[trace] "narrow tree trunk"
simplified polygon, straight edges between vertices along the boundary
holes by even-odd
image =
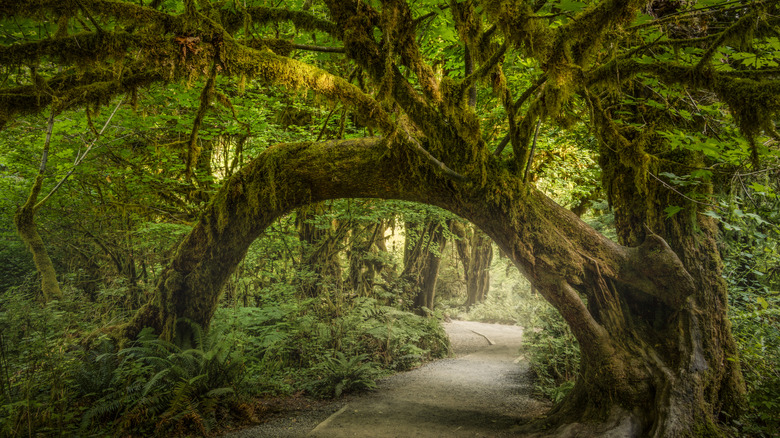
[[[415,309],[426,308],[433,311],[435,292],[437,282],[441,259],[441,254],[447,244],[443,226],[440,221],[430,216],[421,224],[407,222],[405,226],[406,234],[404,257],[404,270],[401,276],[406,291],[405,296],[413,298],[413,305]]]
[[[41,277],[41,288],[44,301],[47,302],[53,299],[58,299],[62,298],[62,293],[57,278],[55,268],[38,231],[34,218],[36,210],[34,207],[36,201],[42,184],[42,177],[39,177],[36,181],[26,203],[18,209],[14,217],[17,233],[32,253],[35,265],[38,272]]]
[[[369,224],[365,226],[358,224],[353,229],[349,252],[349,260],[350,262],[348,278],[353,291],[359,296],[370,296],[373,291],[375,278],[377,274],[381,272],[383,266],[381,261],[377,261],[377,251],[380,250],[377,244],[378,240],[384,242],[384,233],[386,228],[384,220],[379,220],[378,222]]]
[[[464,279],[466,284],[467,298],[464,306],[469,307],[485,299],[489,290],[489,268],[493,258],[492,241],[476,228],[465,227],[462,223],[454,221],[450,228],[452,233],[458,237],[455,244],[464,270]]]
[[[468,267],[467,297],[466,306],[470,306],[485,300],[489,291],[490,273],[489,269],[493,258],[492,241],[480,231],[475,229],[472,238],[470,263]]]

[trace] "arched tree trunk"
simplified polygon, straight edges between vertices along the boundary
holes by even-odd
[[[215,310],[222,285],[244,255],[249,245],[274,219],[299,206],[321,200],[348,197],[373,197],[415,201],[442,207],[476,224],[498,245],[550,303],[560,311],[580,343],[583,369],[574,390],[543,422],[550,427],[575,422],[562,432],[597,435],[611,428],[617,436],[684,436],[692,431],[713,430],[713,422],[729,405],[730,396],[740,391],[740,371],[726,359],[735,353],[725,314],[725,290],[719,276],[719,263],[709,228],[704,228],[701,236],[688,239],[682,259],[659,235],[646,232],[635,240],[636,246],[621,246],[609,240],[537,190],[488,162],[485,184],[457,183],[439,174],[406,143],[376,138],[318,143],[282,145],[269,149],[225,183],[188,237],[180,244],[172,264],[163,272],[154,300],[144,307],[126,328],[129,335],[145,326],[154,326],[167,338],[174,334],[176,317],[186,317],[207,326]]]

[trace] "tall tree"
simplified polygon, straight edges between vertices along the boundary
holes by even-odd
[[[489,269],[493,258],[492,241],[476,228],[468,227],[457,221],[453,221],[450,227],[451,231],[457,238],[455,242],[460,261],[463,266],[467,295],[465,306],[471,306],[485,300],[489,291],[490,274]]]
[[[379,132],[380,137],[278,145],[267,150],[224,182],[161,276],[154,297],[126,327],[126,334],[153,325],[166,337],[173,336],[179,316],[207,325],[214,312],[222,286],[255,238],[278,216],[311,202],[348,197],[374,197],[415,201],[440,206],[475,223],[497,244],[566,320],[581,345],[582,367],[574,389],[542,422],[529,427],[567,425],[570,433],[666,437],[721,434],[717,420],[737,412],[744,389],[726,314],[726,295],[715,225],[705,198],[714,188],[700,171],[691,192],[683,193],[665,179],[704,170],[724,157],[743,157],[757,168],[763,154],[777,153],[776,117],[780,108],[780,80],[775,59],[780,8],[776,1],[649,2],[645,0],[538,1],[454,0],[443,6],[433,2],[330,0],[306,3],[306,10],[268,8],[220,1],[147,6],[132,1],[80,0],[76,9],[51,0],[28,0],[0,5],[0,18],[39,20],[46,31],[0,48],[2,66],[30,72],[6,83],[0,93],[0,126],[18,114],[40,113],[55,102],[60,110],[106,102],[118,93],[133,92],[152,83],[224,75],[307,89],[352,108],[359,123]],[[612,242],[540,192],[527,180],[540,120],[562,126],[586,122],[599,139],[603,183],[615,213],[620,244]],[[468,90],[483,85],[506,119],[499,137],[482,131],[480,101],[476,110],[468,104]],[[357,86],[332,71],[287,56],[310,49],[348,60],[366,81]],[[460,40],[466,44],[474,71],[464,76],[461,69],[441,69]],[[294,25],[300,32],[291,39],[257,38],[267,24]],[[196,117],[182,156],[198,157],[200,123]],[[212,95],[207,84],[200,107],[205,110]]]
[[[421,221],[405,221],[404,268],[400,278],[404,284],[405,295],[413,298],[413,308],[420,310],[426,307],[429,311],[434,309],[435,292],[443,253],[447,242],[445,231],[446,224],[434,214],[429,214]]]

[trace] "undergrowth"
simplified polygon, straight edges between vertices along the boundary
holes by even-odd
[[[258,306],[219,309],[208,332],[185,320],[179,320],[177,332],[188,334],[171,343],[158,338],[151,329],[144,329],[133,342],[119,349],[109,338],[100,338],[84,349],[84,337],[106,321],[89,310],[79,292],[67,288],[65,299],[43,306],[21,290],[0,297],[0,436],[162,436],[203,435],[228,424],[252,420],[254,399],[305,393],[318,398],[338,397],[350,392],[373,389],[376,379],[396,371],[411,369],[430,359],[449,355],[449,342],[437,319],[418,316],[381,303],[377,298],[335,296],[301,300],[289,289],[278,287]]]

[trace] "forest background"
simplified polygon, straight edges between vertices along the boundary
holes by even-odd
[[[50,109],[3,117],[0,136],[0,436],[202,434],[263,417],[264,399],[297,395],[332,397],[373,386],[376,378],[448,355],[448,343],[438,321],[447,318],[466,318],[523,325],[530,333],[525,353],[537,374],[538,395],[559,403],[574,386],[581,356],[574,336],[556,310],[522,277],[511,260],[474,225],[442,209],[408,202],[358,198],[315,203],[280,217],[255,241],[221,290],[218,309],[209,327],[179,318],[193,336],[164,340],[148,328],[129,341],[117,341],[111,329],[129,321],[153,295],[157,284],[181,242],[226,181],[274,144],[374,137],[377,133],[354,108],[306,89],[290,89],[270,82],[214,74],[217,66],[193,72],[58,111]],[[706,165],[686,173],[660,172],[657,176],[667,190],[702,206],[702,214],[717,220],[718,245],[728,290],[728,316],[739,354],[725,359],[740,364],[747,388],[745,412],[720,424],[726,434],[767,437],[780,428],[780,199],[780,165],[777,140],[770,132],[751,137],[739,133],[739,123],[719,99],[664,85],[651,77],[639,77],[651,94],[629,97],[652,117],[671,117],[679,127],[659,131],[672,147],[698,154]],[[568,116],[532,123],[532,150],[523,179],[614,241],[620,241],[600,166],[599,141],[583,100],[567,107]],[[17,87],[44,87],[41,78],[56,75],[62,67],[43,53],[16,63],[14,48],[58,36],[120,26],[78,7],[57,22],[55,15],[10,14],[0,7],[0,50],[3,103]],[[344,57],[340,41],[280,18],[252,29],[252,37],[274,51],[334,73],[376,95],[389,92]],[[425,27],[419,46],[440,75],[462,80],[475,70],[446,2],[417,1],[414,11]],[[483,140],[498,149],[508,129],[506,107],[489,84],[478,82],[471,92]],[[721,52],[731,69],[751,71],[776,70],[780,56],[779,36],[755,35],[749,43]],[[533,88],[543,66],[518,52],[506,51],[501,63],[508,82]],[[56,277],[54,286],[19,235],[25,234],[19,218],[32,199],[34,221]],[[557,16],[561,26],[592,3],[566,1],[542,2],[538,13]],[[174,41],[182,59],[201,56],[198,36],[178,35]],[[285,2],[284,7],[326,17],[324,5],[304,0]],[[173,15],[186,13],[190,2],[156,1],[150,6]],[[661,205],[668,219],[691,213],[686,205]],[[710,134],[691,134],[687,128],[701,122],[718,124]],[[655,58],[696,56],[697,53],[656,52]],[[632,24],[640,27],[657,18],[643,13]],[[735,2],[707,1],[698,7],[726,7]],[[248,7],[280,6],[258,0]],[[74,65],[88,71],[88,62],[79,59]]]

